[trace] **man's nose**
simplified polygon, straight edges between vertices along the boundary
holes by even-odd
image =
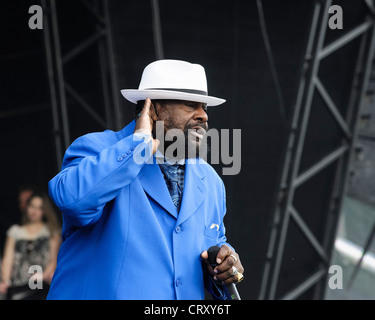
[[[195,113],[194,120],[197,120],[202,123],[206,123],[208,120],[208,116],[204,109],[201,106],[197,108]]]

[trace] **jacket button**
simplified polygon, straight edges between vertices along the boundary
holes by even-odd
[[[178,278],[176,281],[176,286],[178,287],[182,285],[182,283]]]
[[[176,234],[177,233],[180,233],[181,231],[181,227],[179,226],[178,225],[175,229]]]
[[[123,157],[121,156],[120,155],[117,159],[119,162],[123,160]]]

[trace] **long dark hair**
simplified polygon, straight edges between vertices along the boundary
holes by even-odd
[[[56,212],[49,197],[45,194],[41,192],[34,192],[30,197],[27,202],[27,207],[31,204],[30,203],[34,198],[38,197],[42,199],[43,220],[46,224],[51,234],[51,235],[60,232],[60,223],[57,216]],[[27,214],[27,208],[26,208],[25,212],[23,212],[21,221],[21,225],[26,225],[29,221]]]

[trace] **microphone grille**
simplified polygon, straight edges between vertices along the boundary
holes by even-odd
[[[216,245],[211,247],[207,250],[208,254],[208,260],[211,265],[217,265],[216,258],[218,253],[220,249],[220,247]]]

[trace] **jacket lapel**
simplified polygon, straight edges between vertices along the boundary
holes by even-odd
[[[144,164],[140,172],[139,177],[140,182],[145,191],[151,197],[173,216],[177,219],[177,211],[172,200],[159,165],[156,163],[155,156],[153,159],[153,163],[148,163]]]
[[[152,164],[145,163],[139,175],[139,179],[145,191],[151,197],[173,216],[177,219],[177,223],[181,224],[197,211],[207,195],[207,188],[205,178],[205,174],[202,167],[203,164],[194,163],[190,160],[185,163],[185,177],[182,201],[180,211],[178,214],[170,195],[161,170],[154,157]]]
[[[169,192],[162,173],[159,166],[156,161],[155,156],[153,156],[153,163],[145,163],[142,168],[138,176],[140,182],[143,188],[147,194],[151,197],[167,211],[174,217],[177,219],[177,211],[170,196]],[[135,120],[131,122],[119,132],[122,136],[118,137],[121,139],[130,135],[133,134],[135,126]]]

